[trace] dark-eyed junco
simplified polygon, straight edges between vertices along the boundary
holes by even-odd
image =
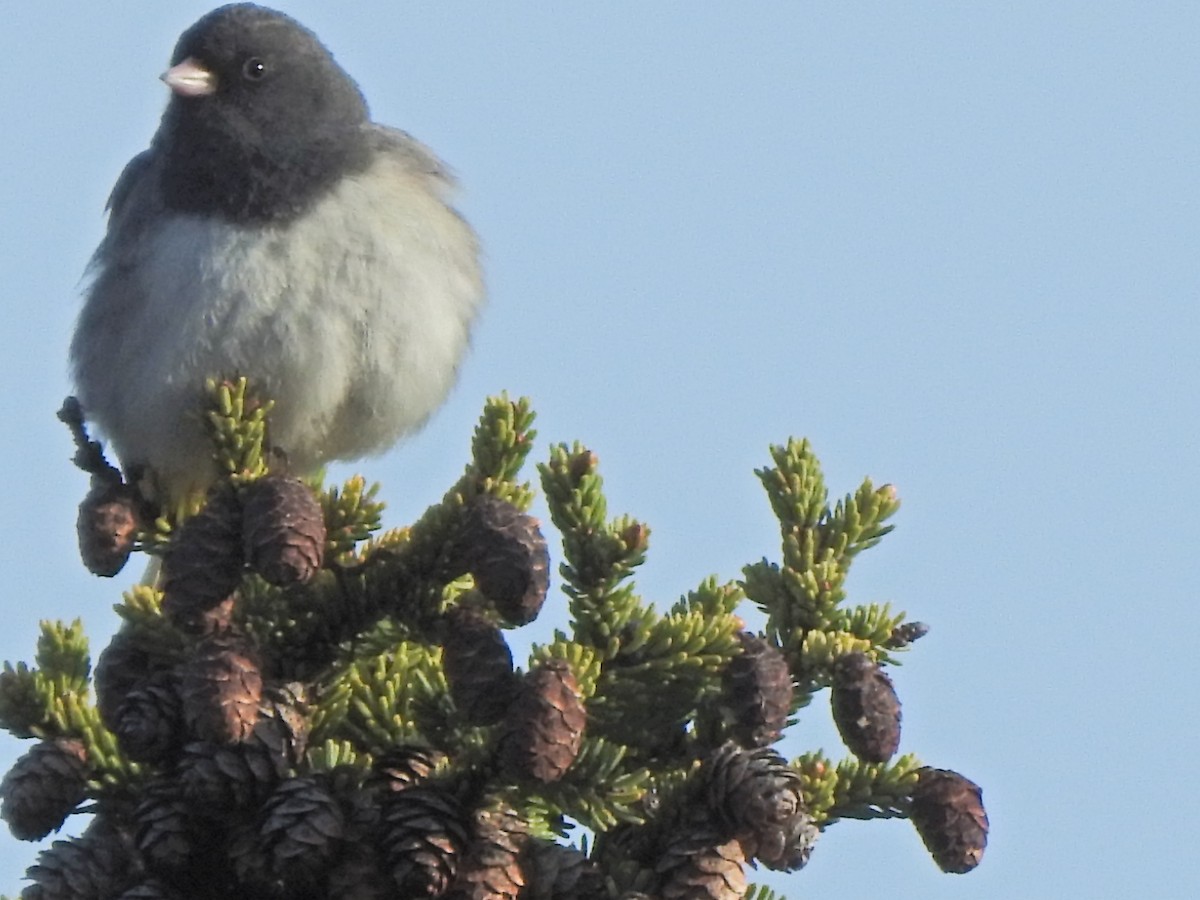
[[[441,404],[453,382],[483,295],[476,237],[447,201],[454,181],[439,159],[407,134],[372,123],[359,88],[312,33],[286,15],[248,3],[219,7],[182,34],[163,79],[173,92],[150,148],[128,163],[111,194],[107,232],[91,263],[91,280],[70,349],[74,379],[85,415],[107,436],[126,470],[146,470],[166,497],[177,499],[215,476],[200,413],[205,379],[247,375],[262,393],[276,400],[269,438],[297,471],[381,451],[420,425]]]

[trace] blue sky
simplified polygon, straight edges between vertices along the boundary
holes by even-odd
[[[733,579],[745,563],[778,553],[775,526],[752,470],[789,434],[812,439],[835,493],[852,490],[864,475],[896,485],[904,502],[894,534],[859,560],[849,584],[852,601],[889,601],[933,627],[894,677],[905,708],[903,748],[982,783],[994,833],[983,866],[965,878],[939,874],[908,823],[842,823],[825,834],[807,870],[774,883],[792,896],[1010,898],[1192,897],[1197,883],[1194,746],[1200,709],[1189,683],[1200,565],[1192,519],[1198,504],[1200,132],[1200,6],[1189,3],[610,3],[597,5],[321,2],[279,4],[315,30],[362,85],[377,120],[407,129],[435,148],[461,175],[461,205],[485,242],[491,300],[455,394],[426,431],[382,458],[351,467],[382,483],[392,525],[410,520],[458,474],[482,398],[503,389],[531,396],[540,414],[540,446],[580,438],[599,454],[613,512],[628,511],[652,525],[651,555],[638,583],[647,597],[666,604],[710,574]],[[97,651],[116,623],[110,606],[133,577],[94,580],[77,564],[73,519],[86,485],[54,413],[67,390],[65,358],[83,267],[103,228],[102,206],[121,165],[151,137],[166,96],[158,80],[178,33],[210,7],[203,3],[48,4],[10,10],[0,39],[3,205],[0,227],[6,491],[0,658],[29,659],[39,618],[84,618]],[[838,745],[820,704],[805,711],[789,749]],[[0,890],[14,892],[35,848],[0,837]],[[562,620],[561,606],[516,637],[522,647]],[[1,741],[4,764],[25,747]]]

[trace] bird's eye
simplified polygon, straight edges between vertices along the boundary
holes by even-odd
[[[255,57],[251,57],[244,62],[242,69],[242,73],[244,78],[249,81],[257,81],[262,79],[267,73],[267,67],[262,59]]]

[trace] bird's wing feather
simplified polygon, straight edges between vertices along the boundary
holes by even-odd
[[[371,144],[377,150],[388,154],[401,161],[404,166],[441,184],[443,189],[453,189],[457,183],[453,171],[426,146],[406,132],[398,129],[372,123],[368,126]]]
[[[126,201],[152,165],[155,153],[154,149],[148,149],[136,155],[127,163],[115,184],[106,203],[105,209],[113,216],[119,216]]]

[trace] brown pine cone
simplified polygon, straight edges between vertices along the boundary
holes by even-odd
[[[254,734],[249,742],[233,745],[221,745],[200,741],[184,745],[177,772],[182,794],[195,805],[200,813],[213,817],[219,817],[233,810],[251,808],[261,804],[287,772],[288,762],[284,752],[267,747]]]
[[[120,704],[112,730],[122,751],[133,761],[148,763],[164,762],[178,750],[183,738],[183,717],[178,680],[173,670],[159,670],[131,690]]]
[[[763,637],[744,632],[738,634],[742,652],[730,662],[723,674],[723,705],[732,720],[732,735],[744,747],[767,746],[780,738],[792,705],[794,688],[791,674],[783,654]]]
[[[451,895],[456,900],[516,900],[526,883],[520,860],[524,848],[528,840],[528,824],[509,808],[498,803],[478,809],[473,816],[473,827],[469,847],[460,867]]]
[[[197,646],[193,654],[179,669],[179,687],[184,718],[189,734],[197,739],[219,743],[233,743],[245,740],[249,736],[261,713],[263,682],[257,656],[247,640],[232,635],[207,638]]]
[[[453,882],[470,840],[464,814],[458,801],[446,791],[422,786],[387,794],[383,799],[383,834],[381,842],[387,868],[402,896],[421,897],[438,897],[445,893]]]
[[[326,536],[326,530],[322,508],[309,487],[296,478],[272,475],[257,480],[246,486],[243,492],[244,554],[251,568],[272,585],[304,584],[312,580],[323,565]]]
[[[370,781],[381,786],[384,790],[393,792],[400,791],[419,785],[444,766],[448,758],[444,753],[431,747],[414,744],[409,744],[389,749],[375,759]]]
[[[87,753],[82,742],[74,739],[60,738],[39,742],[15,762],[0,784],[0,815],[8,825],[13,836],[21,840],[38,840],[61,827],[66,819],[85,798],[88,773]]]
[[[448,613],[446,634],[443,644],[442,664],[454,703],[469,723],[475,725],[492,725],[504,717],[515,695],[517,680],[513,668],[511,651],[501,631],[480,612],[465,606],[457,606]]]
[[[844,743],[858,758],[868,762],[884,763],[891,758],[899,747],[901,716],[900,703],[890,680],[879,665],[864,653],[854,652],[840,657],[834,662],[831,701],[833,717]]]
[[[382,807],[388,794],[404,791],[424,783],[444,766],[448,759],[445,754],[433,748],[417,744],[407,744],[388,749],[374,759],[372,770],[357,789],[346,791],[351,811],[349,829],[354,840],[373,839],[380,831],[382,819]]]
[[[132,486],[113,480],[94,478],[92,488],[78,508],[77,531],[81,558],[88,571],[97,576],[112,577],[121,571],[130,556],[140,526],[138,493]]]
[[[530,840],[525,860],[526,890],[525,896],[530,900],[599,900],[607,895],[604,889],[604,879],[594,861],[575,848],[540,839]]]
[[[937,864],[944,872],[962,874],[969,872],[981,862],[987,844],[989,821],[982,800],[982,790],[978,785],[952,770],[924,768],[919,771],[919,782],[913,793],[910,817],[927,848]]]
[[[807,861],[819,833],[803,802],[801,777],[779,754],[768,748],[745,750],[728,741],[705,761],[702,772],[708,805],[717,823],[724,827],[725,832],[741,840],[747,853],[774,870],[793,870],[801,868]]]
[[[509,775],[549,783],[560,780],[574,761],[581,747],[586,720],[586,712],[579,694],[579,688],[569,664],[565,660],[554,658],[544,662],[524,677],[508,715],[506,732],[500,743],[499,752],[501,766]]]
[[[205,507],[182,524],[173,539],[163,568],[163,614],[177,627],[189,633],[203,633],[208,623],[205,614],[220,606],[239,586],[243,572],[243,553],[241,536],[242,512],[236,491],[223,481],[210,489]]]
[[[95,667],[93,682],[96,695],[96,707],[102,721],[106,727],[115,732],[118,728],[120,707],[129,693],[150,678],[162,662],[153,658],[130,631],[119,631],[100,654]]]
[[[716,830],[701,823],[695,823],[671,840],[655,869],[662,879],[661,896],[664,900],[742,900],[747,886],[744,871],[746,860],[741,844],[735,839],[723,839]]]
[[[473,575],[477,589],[494,605],[506,625],[518,627],[534,620],[544,604],[549,582],[549,553],[538,521],[511,504],[490,495],[478,495],[466,507],[463,529],[455,553],[463,566]]]
[[[101,900],[119,895],[138,878],[138,869],[128,847],[116,832],[106,829],[96,829],[93,825],[78,839],[56,841],[47,849],[40,852],[36,863],[27,869],[26,878],[32,882],[20,893],[21,900]]]
[[[258,857],[250,868],[250,881],[261,881],[263,887],[280,887],[284,896],[305,896],[321,883],[330,862],[339,849],[345,833],[345,822],[341,807],[319,778],[303,775],[282,781],[267,800],[259,814],[256,834],[239,842],[234,852],[236,871],[240,871],[238,861]]]
[[[138,851],[148,867],[158,874],[170,877],[183,875],[193,864],[197,856],[208,849],[199,828],[199,821],[194,804],[185,798],[177,785],[170,781],[160,781],[147,786],[133,814],[136,827],[134,838]]]

